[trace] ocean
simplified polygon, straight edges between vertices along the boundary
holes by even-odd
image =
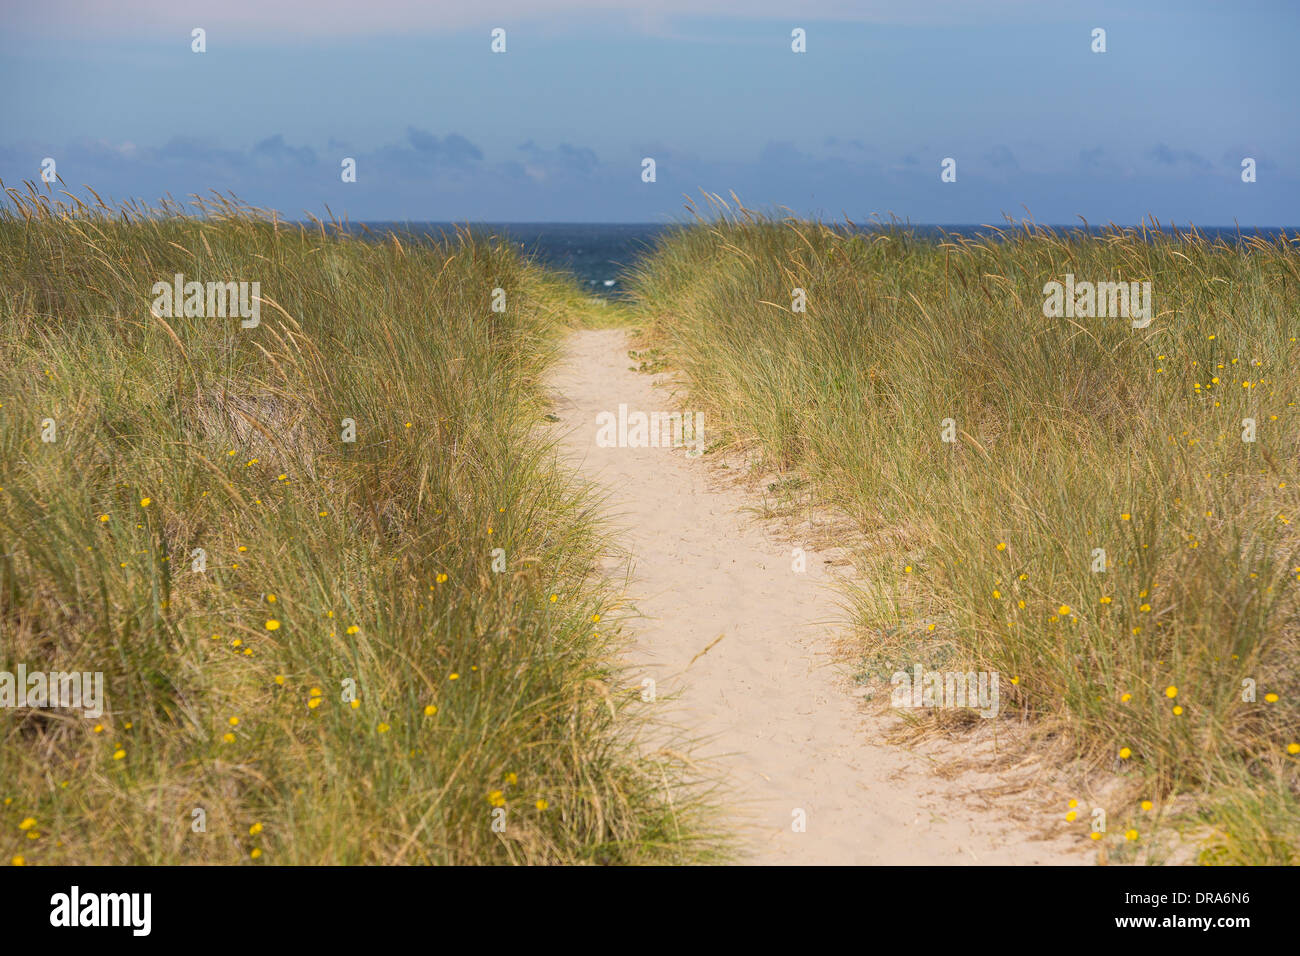
[[[594,295],[611,298],[620,298],[624,291],[625,275],[665,232],[676,227],[668,224],[566,223],[471,223],[472,230],[502,237],[517,244],[523,252],[550,267],[569,272]],[[945,233],[966,238],[994,234],[993,227],[985,225],[924,225],[908,224],[897,227],[921,239],[940,240]],[[1271,241],[1281,235],[1296,236],[1300,231],[1273,227],[1197,227],[1200,234],[1211,240],[1221,239],[1232,244],[1240,237],[1259,235]],[[452,233],[457,225],[443,222],[406,223],[394,222],[368,222],[363,225],[373,233],[395,232],[435,236]],[[1081,226],[1052,226],[1058,234],[1081,230]],[[874,232],[891,227],[871,225],[858,227],[862,232]],[[1105,233],[1105,227],[1089,227],[1092,234]],[[353,223],[350,228],[359,232],[360,224]]]
[[[645,224],[575,223],[470,223],[471,230],[489,235],[500,236],[516,244],[527,255],[550,267],[571,273],[593,294],[608,298],[619,298],[623,294],[624,274],[645,253],[652,248],[657,237],[671,227],[666,225]],[[452,233],[455,227],[452,223],[417,223],[369,222],[364,224],[370,231],[381,234],[390,231],[435,236]]]

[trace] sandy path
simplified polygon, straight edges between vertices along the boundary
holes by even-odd
[[[794,864],[1035,863],[1089,862],[1076,839],[1034,840],[1000,814],[958,799],[975,781],[940,779],[913,752],[871,741],[879,738],[879,719],[865,717],[829,654],[838,611],[821,555],[808,550],[806,574],[791,571],[790,545],[769,540],[758,522],[741,510],[755,502],[709,478],[711,458],[687,458],[681,449],[597,447],[596,423],[599,412],[682,410],[650,375],[632,372],[624,331],[575,331],[568,342],[566,360],[551,380],[563,451],[580,473],[605,487],[620,542],[633,558],[631,595],[639,612],[630,657],[635,673],[654,677],[660,695],[679,694],[665,704],[672,721],[703,741],[702,754],[716,757],[733,796],[734,825],[741,828],[745,862]],[[806,813],[806,831],[793,830],[796,809]],[[691,664],[721,634],[723,639]]]

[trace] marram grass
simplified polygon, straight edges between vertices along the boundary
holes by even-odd
[[[1121,779],[1111,796],[1105,838],[1132,855],[1176,796],[1195,809],[1176,818],[1207,862],[1300,862],[1300,345],[1300,255],[1291,239],[1216,245],[1194,234],[1171,238],[1122,229],[1098,236],[1028,228],[985,240],[920,241],[900,229],[862,236],[814,222],[767,219],[746,212],[674,231],[640,267],[633,288],[652,338],[726,439],[759,450],[768,466],[810,476],[817,498],[849,515],[859,575],[850,597],[860,634],[862,679],[887,684],[895,669],[994,670],[1001,676],[1001,715],[1067,741],[1086,766]],[[1068,274],[1085,281],[1152,282],[1154,318],[1144,329],[1124,318],[1045,318],[1043,286]],[[806,313],[794,310],[795,289],[806,290]]]
[[[290,227],[223,199],[207,205],[200,219],[140,209],[71,209],[11,190],[12,208],[0,218],[0,669],[103,671],[105,715],[40,708],[0,710],[0,861],[34,864],[597,863],[696,861],[715,851],[682,761],[641,746],[645,718],[613,665],[609,615],[617,596],[593,571],[602,533],[591,492],[559,469],[538,425],[546,411],[538,386],[578,292],[498,243],[463,235],[440,242],[360,241],[326,228]],[[233,319],[151,316],[152,286],[178,273],[188,281],[259,281],[264,301],[257,329]],[[505,290],[507,310],[490,312],[492,289]],[[356,443],[341,442],[343,418],[356,422]],[[492,549],[503,548],[506,572],[492,571]],[[46,420],[55,423],[56,441],[41,441]],[[206,571],[193,571],[196,548],[206,554]]]

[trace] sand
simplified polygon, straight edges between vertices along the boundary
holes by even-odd
[[[597,417],[603,412],[617,416],[620,403],[644,412],[684,411],[656,376],[632,371],[623,329],[576,331],[568,339],[565,360],[550,382],[562,454],[576,471],[603,488],[618,543],[631,557],[630,597],[639,615],[630,620],[629,675],[637,685],[642,675],[653,678],[665,717],[699,741],[697,752],[722,778],[727,826],[735,828],[741,848],[738,862],[757,864],[1071,864],[1093,862],[1083,833],[1055,831],[1047,840],[1019,814],[1013,820],[1004,806],[970,796],[1000,783],[984,772],[939,777],[944,758],[883,742],[887,719],[868,710],[832,652],[845,627],[831,572],[819,551],[807,550],[805,574],[792,571],[791,543],[777,541],[769,522],[755,517],[756,497],[720,477],[713,455],[690,458],[680,448],[597,447]],[[608,567],[626,566],[627,555],[610,553]],[[1055,814],[1056,807],[1032,807],[1033,813]]]

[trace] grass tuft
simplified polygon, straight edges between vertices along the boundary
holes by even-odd
[[[1190,794],[1213,835],[1206,858],[1275,862],[1298,857],[1300,666],[1300,262],[1292,239],[1210,242],[1200,235],[1114,229],[1101,235],[1026,227],[983,238],[924,241],[899,228],[866,234],[817,222],[768,219],[746,212],[674,231],[639,268],[632,283],[654,346],[681,372],[696,402],[731,442],[759,451],[765,467],[807,474],[819,500],[851,516],[859,579],[851,594],[866,680],[888,682],[894,669],[999,672],[1002,715],[1066,739],[1086,766],[1119,775],[1122,799],[1108,810],[1113,820],[1129,819],[1140,796],[1162,805]],[[1155,319],[1144,329],[1123,318],[1046,318],[1043,287],[1068,273],[1084,282],[1151,282]],[[934,721],[975,721],[969,712],[935,711]],[[794,289],[806,290],[807,312],[794,311]],[[1257,441],[1243,441],[1244,418],[1255,422]],[[1099,548],[1105,550],[1105,571],[1093,571]]]
[[[0,670],[102,671],[106,712],[95,720],[70,710],[33,707],[0,712],[0,857],[36,863],[572,863],[687,862],[710,858],[719,844],[707,834],[685,762],[641,746],[646,717],[613,662],[617,635],[593,616],[617,617],[618,595],[593,571],[604,534],[590,489],[560,470],[539,426],[547,409],[539,385],[555,355],[561,315],[579,293],[501,243],[465,234],[425,243],[397,235],[366,242],[327,222],[301,228],[218,196],[191,219],[174,207],[75,208],[11,188],[0,236]],[[261,325],[243,329],[238,318],[151,315],[152,286],[179,273],[188,281],[260,281]],[[356,442],[342,442],[343,418],[355,421]],[[490,311],[494,288],[504,290],[506,311]],[[57,440],[42,441],[43,420],[55,422]],[[492,571],[494,549],[503,548],[504,573]],[[193,570],[201,547],[207,570]]]

